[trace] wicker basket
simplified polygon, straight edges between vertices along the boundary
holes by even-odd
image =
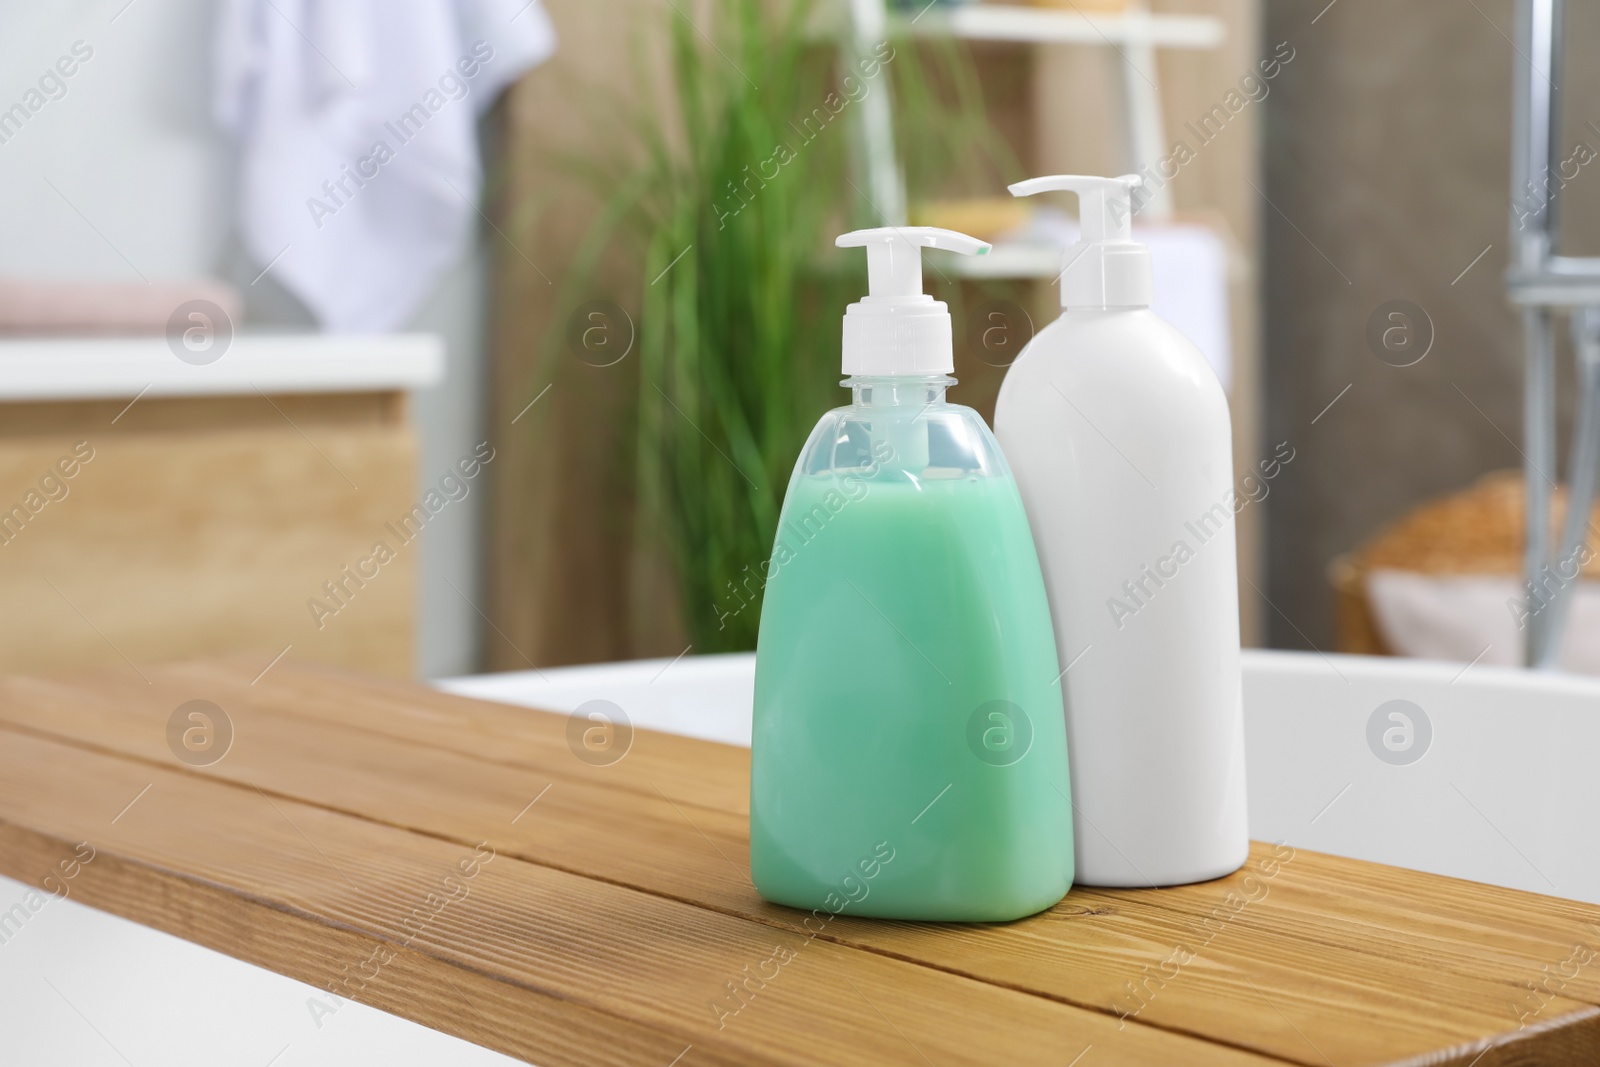
[[[1518,575],[1522,574],[1524,495],[1522,474],[1514,471],[1498,471],[1485,476],[1465,490],[1428,502],[1385,527],[1358,548],[1331,561],[1327,574],[1335,596],[1335,632],[1340,652],[1392,655],[1375,620],[1366,591],[1367,577],[1373,570],[1388,569],[1439,575]],[[1552,495],[1552,529],[1558,529],[1565,513],[1565,490],[1557,489]],[[1599,555],[1582,568],[1586,577],[1600,577]],[[1600,508],[1597,504],[1593,525],[1600,526]]]

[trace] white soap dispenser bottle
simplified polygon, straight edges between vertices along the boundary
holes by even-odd
[[[1150,310],[1152,278],[1148,249],[1131,239],[1131,194],[1141,178],[1051,176],[1010,186],[1018,197],[1058,189],[1079,194],[1081,240],[1065,252],[1060,280],[1063,314],[1035,337],[1008,371],[996,405],[995,430],[1021,490],[1045,578],[1063,675],[1075,827],[1076,881],[1089,885],[1134,887],[1182,884],[1223,876],[1244,864],[1248,853],[1230,415],[1224,389],[1192,342]]]

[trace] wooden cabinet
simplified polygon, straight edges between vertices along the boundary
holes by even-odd
[[[417,501],[415,437],[407,419],[404,386],[426,380],[427,366],[380,359],[327,392],[300,392],[283,362],[274,367],[269,352],[211,377],[212,392],[176,396],[171,381],[148,382],[144,396],[117,379],[97,390],[121,395],[50,400],[14,394],[83,391],[96,372],[84,370],[55,387],[30,381],[25,365],[57,343],[0,345],[0,368],[14,368],[0,388],[0,604],[0,672],[123,664],[140,673],[148,662],[224,652],[248,653],[264,668],[281,654],[405,675],[411,672],[416,595],[416,521],[405,521]],[[317,365],[325,372],[342,357],[332,348]],[[71,365],[71,351],[57,346],[53,354]],[[124,369],[139,372],[137,346]]]

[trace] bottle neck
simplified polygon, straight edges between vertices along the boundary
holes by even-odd
[[[957,383],[955,379],[945,374],[908,376],[851,376],[840,384],[852,390],[853,402],[857,407],[878,408],[913,406],[920,408],[945,403],[946,388]]]

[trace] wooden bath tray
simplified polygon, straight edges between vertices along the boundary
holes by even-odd
[[[1157,1065],[1596,1064],[1600,1054],[1600,907],[1258,843],[1244,872],[1212,883],[1160,891],[1075,890],[1049,913],[1005,926],[939,926],[808,915],[761,902],[747,880],[747,751],[640,730],[622,760],[599,767],[573,754],[567,717],[471,701],[400,682],[284,662],[252,685],[260,663],[215,661],[51,679],[0,680],[0,873],[40,887],[86,842],[95,859],[73,867],[72,898],[546,1067],[570,1065],[849,1064]]]

